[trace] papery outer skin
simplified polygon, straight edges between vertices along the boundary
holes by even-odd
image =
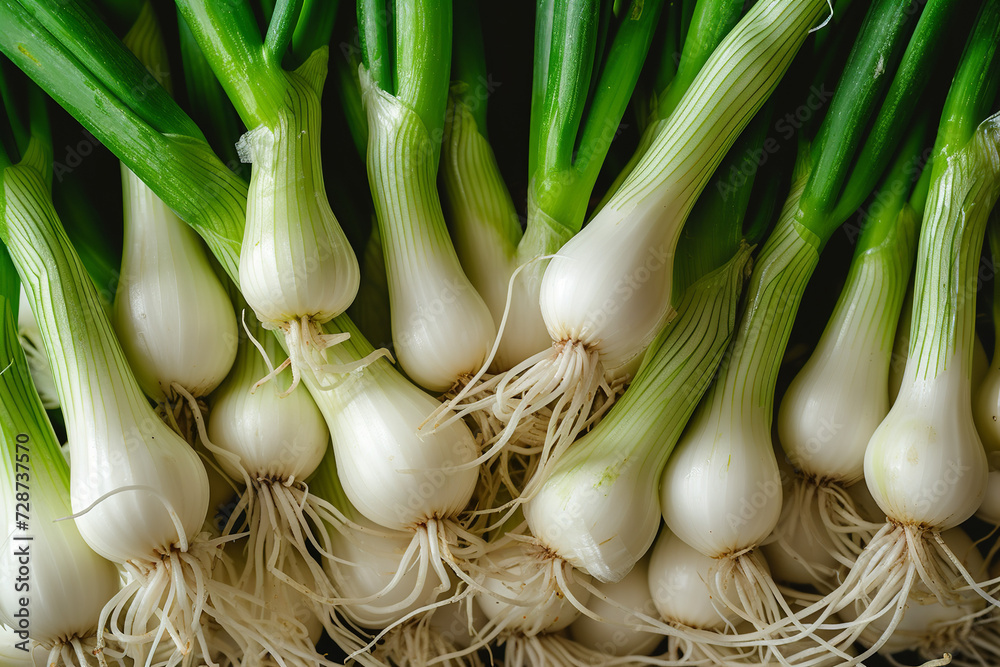
[[[968,385],[969,379],[962,364],[954,363],[934,377],[922,379],[905,378],[896,402],[871,439],[865,455],[865,477],[869,490],[881,509],[892,519],[906,524],[931,526],[942,530],[957,526],[974,514],[985,496],[988,473],[987,459],[972,419]]]
[[[452,469],[474,460],[478,454],[475,440],[463,421],[433,432],[418,432],[417,427],[441,404],[399,375],[384,359],[371,363],[363,372],[346,375],[334,389],[312,393],[331,431],[337,467],[346,494],[352,505],[367,518],[384,527],[399,530],[412,530],[433,518],[443,519],[455,516],[470,501],[478,476],[477,468]]]
[[[530,586],[525,583],[540,569],[558,567],[568,570],[570,566],[563,561],[539,558],[516,545],[489,556],[490,562],[499,567],[502,573],[497,576],[485,576],[483,584],[487,590],[506,597],[533,603],[529,606],[515,606],[485,593],[477,594],[475,600],[487,619],[496,622],[503,617],[508,622],[503,625],[507,630],[528,636],[561,631],[575,621],[581,613],[555,585],[555,576],[545,577],[551,586],[549,591],[540,591],[537,585]],[[592,594],[576,579],[588,577],[583,572],[565,572],[573,596],[583,605],[587,604]],[[544,599],[539,602],[541,593],[548,593]]]
[[[918,584],[911,593],[906,603],[906,609],[900,622],[879,652],[884,655],[914,650],[920,647],[921,641],[931,637],[935,627],[956,621],[985,607],[985,602],[975,591],[967,590],[962,593],[963,603],[944,606],[922,586]],[[941,536],[947,545],[976,581],[982,581],[986,574],[983,558],[968,535],[960,527],[941,532]],[[871,620],[858,642],[867,647],[884,634],[892,615],[891,611],[883,616]],[[850,605],[838,612],[848,622],[858,618],[855,609]],[[950,650],[957,650],[959,646],[950,646]]]
[[[688,288],[678,306],[679,315],[650,349],[645,365],[630,390],[595,429],[581,438],[558,461],[536,494],[522,506],[532,533],[552,551],[602,582],[620,581],[649,548],[662,524],[656,501],[661,472],[689,417],[709,383],[729,342],[738,316],[738,302],[751,250],[744,243],[727,263],[701,278]]]
[[[992,525],[1000,525],[1000,471],[989,471],[987,486],[987,490],[983,500],[976,512],[976,516],[986,522]]]
[[[324,558],[324,566],[333,581],[337,583],[339,595],[346,598],[363,598],[377,594],[391,583],[401,565],[402,557],[414,538],[412,532],[395,532],[376,527],[380,534],[371,534],[353,530],[349,536],[334,536],[332,553],[346,563],[333,563]],[[428,568],[423,586],[410,604],[398,610],[389,612],[378,609],[404,601],[415,589],[418,581],[419,563],[411,563],[410,568],[389,592],[373,601],[365,603],[346,603],[339,605],[339,610],[365,628],[386,628],[411,612],[434,602],[440,595],[435,589],[440,583],[436,575]],[[362,519],[361,524],[369,523]]]
[[[230,375],[213,395],[208,427],[209,439],[217,446],[239,456],[243,467],[252,478],[263,477],[278,480],[303,480],[314,472],[325,454],[329,440],[329,432],[322,414],[305,388],[298,388],[289,395],[282,398],[277,395],[279,389],[270,382],[251,394],[252,386],[269,372],[262,357],[249,340],[244,340]],[[275,337],[255,327],[258,339],[273,362],[283,353]],[[242,481],[242,473],[225,457],[217,457],[217,461],[225,473],[237,481]],[[290,373],[285,371],[277,382],[284,382]]]
[[[389,285],[394,351],[401,366],[414,381],[430,391],[443,392],[451,388],[460,377],[476,373],[486,360],[496,336],[496,327],[488,308],[464,273],[448,234],[437,190],[434,155],[437,149],[418,115],[397,99],[378,88],[362,66],[360,74],[369,124],[368,171],[382,239]]]
[[[730,408],[711,410],[707,397],[696,413],[664,470],[660,486],[660,507],[667,525],[674,534],[707,556],[720,557],[760,544],[770,535],[780,516],[782,500],[781,480],[776,460],[770,446],[770,435],[761,419],[754,418],[748,423],[732,423]]]
[[[327,49],[319,49],[294,73],[286,74],[290,85],[288,95],[289,108],[279,114],[273,127],[260,126],[251,130],[240,140],[254,161],[247,203],[246,223],[239,261],[240,288],[244,296],[266,328],[278,328],[284,323],[307,316],[321,324],[345,311],[356,296],[360,282],[359,265],[347,239],[331,209],[324,186],[320,146],[320,93],[326,73]]]
[[[121,169],[125,209],[125,222],[122,267],[113,310],[113,320],[118,339],[140,386],[147,395],[160,402],[175,394],[170,385],[175,382],[196,397],[205,397],[223,381],[235,360],[238,331],[235,312],[221,281],[212,269],[197,234],[171,211],[139,178],[122,165]]]
[[[643,625],[642,621],[631,617],[620,609],[599,598],[592,598],[588,608],[609,622],[600,622],[581,614],[569,627],[570,634],[575,641],[593,650],[606,655],[624,656],[629,655],[648,655],[662,640],[662,636],[634,629],[628,625]],[[646,615],[656,615],[649,587],[649,559],[643,559],[620,581],[613,584],[595,584],[598,590],[617,603]]]
[[[711,569],[715,566],[715,561],[692,548],[665,528],[660,534],[652,551],[649,563],[648,586],[652,600],[661,617],[668,622],[677,622],[693,628],[710,630],[723,628],[728,621],[734,621],[737,617],[734,613],[724,616],[719,612],[726,609],[723,605],[713,606],[708,586]]]
[[[668,122],[622,186],[588,225],[562,247],[548,265],[541,285],[540,306],[548,332],[554,341],[577,340],[598,351],[608,376],[624,375],[670,316],[673,256],[681,230],[700,192],[737,135],[753,115],[745,110],[759,108],[788,64],[826,3],[809,0],[793,3],[769,2],[756,4],[715,51]],[[734,60],[742,62],[738,78],[729,63]]]
[[[159,560],[158,554],[172,549],[184,538],[190,540],[199,532],[207,515],[209,490],[206,472],[196,452],[156,416],[131,373],[93,285],[65,235],[50,199],[38,196],[49,191],[39,172],[29,165],[33,149],[30,145],[24,163],[3,170],[8,246],[39,322],[64,414],[71,451],[71,497],[73,512],[82,512],[108,493],[116,492],[76,519],[82,537],[99,554],[113,561]],[[183,537],[160,498],[170,501]],[[118,490],[134,484],[152,490]],[[54,298],[49,290],[62,289],[62,298]]]

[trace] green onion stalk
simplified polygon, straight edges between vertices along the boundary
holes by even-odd
[[[389,289],[393,348],[402,368],[416,383],[434,392],[442,393],[483,366],[496,336],[496,328],[489,310],[464,273],[448,234],[436,182],[449,81],[452,37],[452,10],[450,2],[395,2],[392,15],[386,16],[384,3],[361,1],[357,5],[361,39],[360,83],[368,128],[367,162],[369,183],[375,206]]]
[[[236,111],[218,80],[182,13],[179,9],[177,16],[180,55],[189,111],[197,126],[203,130],[210,145],[230,169],[245,178],[247,169],[240,160],[236,145],[236,138],[242,135],[245,130]]]
[[[0,37],[0,48],[83,123],[200,234],[232,281],[238,283],[248,187],[212,153],[202,133],[159,86],[135,95],[146,73],[98,19],[72,1],[57,13],[40,2],[32,15],[12,2],[2,2],[0,14],[7,28]],[[482,541],[463,527],[458,515],[471,498],[476,482],[476,469],[461,467],[476,458],[476,443],[463,422],[431,433],[417,434],[417,427],[440,403],[401,376],[389,362],[380,358],[358,373],[318,377],[310,371],[301,375],[326,421],[351,503],[370,520],[388,528],[407,531],[417,549],[426,550],[442,572],[465,576],[461,568]],[[347,341],[326,350],[333,363],[344,365],[362,361],[374,351],[346,316],[340,315],[324,325],[324,333],[349,334]],[[329,390],[330,378],[338,383]]]
[[[304,580],[296,581],[274,564],[287,560],[281,554],[294,550],[306,557],[310,545],[324,552],[332,538],[324,527],[332,525],[341,531],[352,529],[320,495],[310,493],[304,482],[314,471],[327,440],[325,431],[310,438],[301,433],[281,440],[279,449],[268,456],[247,456],[257,444],[259,438],[232,437],[247,434],[229,434],[227,451],[239,452],[242,466],[251,480],[243,497],[252,510],[258,502],[284,509],[273,517],[259,509],[251,514],[251,524],[241,527],[254,534],[254,558],[248,558],[244,579],[252,572],[257,573],[255,594],[270,583],[260,578],[261,564],[266,562],[270,574],[319,601],[349,597],[342,593],[320,572],[309,572]],[[335,440],[352,443],[340,465],[356,471],[351,489],[357,493],[352,499],[367,510],[369,516],[390,528],[407,531],[406,535],[414,544],[428,547],[420,552],[425,560],[457,545],[461,538],[445,530],[439,531],[445,546],[428,539],[428,534],[437,535],[436,521],[455,514],[466,505],[469,483],[461,482],[442,489],[438,498],[421,498],[424,479],[416,480],[405,472],[408,484],[392,486],[402,494],[396,498],[387,493],[385,469],[370,465],[375,446],[386,446],[391,450],[401,444],[394,438],[376,438],[375,442],[354,430],[360,425],[369,428],[373,422],[361,412],[354,411],[357,420],[347,420],[343,416],[357,399],[370,404],[372,397],[356,391],[356,378],[351,377],[340,388],[327,391],[324,398],[340,415],[336,422]],[[422,470],[440,486],[438,467],[464,464],[470,458],[473,443],[466,429],[461,427],[403,455],[390,450],[380,457],[384,465],[400,471]],[[372,385],[380,385],[378,398],[415,412],[420,409],[430,412],[433,408],[424,397],[414,402],[409,385],[394,372],[372,367],[368,378]],[[182,4],[182,9],[217,71],[226,53],[211,55],[212,45],[228,38],[217,31],[208,38],[199,31],[212,29],[208,20],[218,8],[208,8],[209,14],[193,13]],[[299,89],[286,93],[294,107],[294,99],[308,99],[306,118],[312,113],[316,123],[303,134],[313,133],[318,142],[318,99],[320,78],[316,78],[316,90],[309,94]],[[295,74],[307,78],[310,71],[317,76],[325,73],[324,48],[309,56]],[[363,366],[380,355],[379,351],[372,351],[359,360],[338,360],[336,370],[343,372]],[[315,257],[292,261],[298,271],[314,262],[335,261],[328,258]],[[309,373],[313,383],[335,367],[328,366]],[[245,231],[241,260],[241,276],[247,276]],[[246,415],[260,414],[245,398],[240,404]],[[453,475],[457,479],[474,477],[476,471],[470,468]],[[239,111],[241,102],[224,79],[220,77]],[[293,383],[281,394],[290,400],[296,384],[293,359]],[[254,208],[254,177],[251,177],[248,212]],[[276,12],[271,20],[272,31],[276,22],[292,17]],[[411,417],[386,426],[405,429]],[[254,302],[242,282],[241,288],[251,306]],[[412,498],[420,498],[426,502],[414,507]],[[241,142],[246,142],[259,128],[248,133]],[[297,452],[297,459],[289,459],[289,450]],[[253,126],[242,111],[247,126]],[[409,438],[416,437],[411,431],[404,434]],[[300,188],[302,178],[293,181]],[[348,641],[338,632],[340,641]],[[290,4],[282,9],[293,11]],[[284,366],[274,368],[278,374]]]
[[[594,656],[580,643],[557,638],[554,633],[566,624],[623,613],[635,614],[607,600],[601,588],[628,580],[653,541],[661,523],[655,500],[660,472],[701,394],[707,389],[736,323],[741,289],[749,270],[750,247],[742,230],[755,178],[748,178],[729,201],[724,201],[717,188],[708,189],[694,211],[689,234],[682,240],[676,270],[684,287],[677,304],[679,317],[666,326],[652,346],[636,381],[600,422],[553,463],[535,473],[527,487],[514,488],[505,493],[522,503],[523,517],[512,511],[505,524],[493,532],[490,554],[484,559],[491,571],[486,583],[495,594],[477,596],[481,609],[492,621],[482,629],[495,634],[515,655]],[[745,161],[763,141],[770,115],[766,112],[757,117],[724,162],[727,167]],[[501,595],[518,599],[516,607],[496,598]],[[647,616],[643,624],[664,625]],[[526,616],[520,611],[525,605],[535,610]],[[729,177],[727,168],[717,179]]]
[[[893,348],[892,361],[890,368],[889,385],[890,403],[894,403],[900,389],[908,355],[910,331],[910,322],[912,317],[913,295],[914,286],[913,279],[911,275],[899,321]],[[973,375],[972,379],[974,400],[979,401],[980,390],[991,369],[991,360],[977,332],[974,346],[973,357]]]
[[[680,290],[675,308],[687,297],[687,290],[699,280],[731,260],[742,246],[758,243],[760,230],[751,226],[744,232],[751,197],[755,183],[762,192],[768,185],[757,181],[756,173],[727,189],[731,169],[742,169],[753,162],[753,157],[763,144],[772,106],[768,104],[755,118],[734,145],[696,205],[686,232],[679,244],[675,268],[675,283]],[[545,544],[554,553],[568,552],[567,559],[604,582],[616,582],[649,547],[645,542],[659,525],[659,515],[654,513],[630,527],[618,526],[615,518],[594,522],[586,528],[580,527],[580,534],[593,533],[594,544],[602,542],[597,536],[605,530],[630,532],[636,542],[618,556],[605,556],[600,548],[582,561],[576,562],[572,556],[583,549],[578,545],[563,545],[559,539]],[[518,501],[543,508],[529,513],[528,520],[541,519],[543,514],[558,520],[565,505],[555,508],[547,506],[557,497],[572,507],[575,494],[584,492],[564,484],[551,484],[548,477],[566,469],[560,459],[564,450],[574,451],[577,444],[564,444],[543,462],[532,461],[521,484],[507,489]],[[626,476],[622,484],[631,484],[634,505],[642,505],[644,495],[655,498],[655,489]],[[648,438],[634,444],[664,452],[659,468],[663,467],[672,444],[661,446]],[[633,449],[607,440],[605,446],[620,453],[623,461],[634,457]],[[657,383],[667,380],[646,377],[635,393],[657,391]],[[619,414],[617,420],[651,421],[651,415],[634,413]],[[571,482],[587,489],[589,482],[587,476],[570,475]],[[594,430],[600,432],[609,416],[596,423]],[[571,455],[568,469],[572,469],[580,460]],[[536,491],[548,495],[546,500],[535,501]],[[661,430],[659,435],[669,438],[670,430]],[[650,357],[661,348],[651,347]],[[659,471],[651,477],[658,483]],[[614,465],[606,460],[601,465]]]
[[[928,78],[919,66],[933,56],[947,25],[948,3],[928,3],[917,16],[909,2],[894,0],[872,4],[819,131],[797,170],[799,174],[776,225],[758,257],[750,281],[748,302],[719,377],[704,399],[666,467],[661,482],[661,511],[671,532],[705,555],[717,560],[708,585],[720,608],[760,630],[798,624],[804,614],[793,611],[775,584],[758,547],[773,533],[782,509],[782,487],[771,438],[775,381],[797,308],[824,246],[845,218],[863,201],[893,156]]]
[[[12,646],[21,656],[30,656],[37,646],[47,665],[83,666],[97,664],[98,631],[103,605],[117,594],[121,584],[116,566],[92,550],[73,521],[59,521],[72,515],[70,470],[29,373],[29,365],[19,343],[16,320],[19,303],[19,280],[5,246],[0,245],[0,390],[0,434],[3,481],[0,503],[4,513],[4,534],[8,536],[0,562],[0,575],[8,584],[0,598],[0,622],[14,630]],[[16,215],[16,187],[5,187],[0,196],[1,216]],[[103,651],[105,659],[119,665],[124,653],[112,642]],[[45,118],[44,105],[39,94],[32,94],[32,111]],[[44,151],[38,140],[26,150],[33,155]],[[2,156],[5,168],[11,168],[6,155]]]
[[[442,185],[449,226],[462,267],[504,331],[493,352],[491,371],[505,371],[531,355],[552,346],[538,307],[538,289],[546,259],[581,227],[591,192],[626,107],[661,12],[661,2],[623,5],[619,16],[598,16],[598,2],[550,2],[538,7],[539,23],[536,32],[536,65],[531,114],[529,215],[524,233],[488,139],[486,113],[494,85],[487,72],[479,19],[472,4],[456,6],[455,66],[442,147]],[[546,408],[514,426],[520,446],[541,449],[550,414]],[[474,408],[471,412],[487,440],[500,441],[494,452],[512,435],[498,436],[510,411]],[[497,381],[482,373],[474,387],[458,386],[449,396],[455,403],[487,404]],[[606,49],[598,49],[598,32],[615,30]]]
[[[487,136],[486,117],[489,96],[494,92],[484,58],[478,18],[472,8],[462,7],[456,13],[461,35],[456,41],[456,67],[445,136],[443,177],[450,224],[460,259],[475,287],[483,295],[495,320],[505,325],[491,369],[502,372],[552,345],[538,306],[538,291],[547,256],[553,254],[582,227],[594,185],[632,94],[662,11],[662,2],[630,2],[621,6],[614,15],[602,15],[600,2],[549,2],[536,7],[535,54],[530,123],[528,217],[524,234],[510,196],[496,166]],[[601,43],[602,34],[609,33],[607,47]]]
[[[144,392],[158,403],[167,420],[189,443],[197,441],[197,426],[202,408],[197,404],[221,383],[230,370],[236,355],[237,319],[226,290],[214,270],[199,237],[125,165],[121,165],[124,209],[124,250],[112,315],[117,337]],[[122,40],[160,85],[170,91],[170,76],[165,44],[150,3],[145,1],[135,22]]]
[[[582,614],[593,615],[588,603],[597,592],[591,579],[613,583],[624,579],[653,542],[661,521],[655,500],[660,471],[721,360],[737,320],[741,290],[749,269],[750,247],[739,238],[727,258],[691,285],[678,304],[678,317],[659,334],[635,382],[601,422],[560,457],[536,492],[523,506],[526,523],[493,539],[484,566],[493,570],[486,582],[491,594],[476,594],[477,603],[491,621],[479,632],[484,636],[502,638],[507,651],[547,654],[559,646],[542,639],[571,623]],[[711,237],[702,238],[701,257],[719,253]]]
[[[736,0],[700,0],[696,3],[684,3],[693,7],[680,49],[675,41],[665,42],[651,94],[650,107],[641,110],[643,127],[637,147],[598,205],[597,210],[601,209],[629,176],[665,125],[667,120],[715,49],[741,18],[745,4]],[[678,51],[681,56],[675,60]]]
[[[128,575],[127,585],[107,600],[97,622],[97,651],[109,642],[122,643],[126,658],[141,663],[162,644],[175,661],[196,650],[210,661],[210,639],[202,622],[203,616],[215,620],[237,641],[270,636],[268,627],[250,628],[227,608],[234,591],[209,578],[219,555],[218,546],[200,534],[208,509],[208,480],[200,458],[190,446],[158,419],[132,374],[94,286],[61,227],[49,194],[51,163],[43,141],[33,138],[20,161],[3,169],[4,213],[0,234],[13,259],[39,323],[65,418],[73,466],[69,489],[73,514],[81,536],[96,553],[123,566]]]
[[[684,289],[676,304],[679,316],[668,324],[652,344],[635,381],[601,421],[550,465],[540,469],[520,495],[524,520],[520,527],[513,518],[502,537],[493,539],[490,562],[508,578],[516,572],[532,583],[518,592],[519,606],[497,609],[498,603],[483,596],[480,604],[492,621],[486,628],[504,638],[508,650],[541,654],[564,651],[586,652],[580,645],[550,638],[562,623],[604,614],[634,613],[606,600],[599,584],[618,584],[630,576],[651,545],[662,523],[657,507],[657,489],[662,468],[702,394],[707,390],[736,324],[742,286],[748,274],[751,248],[742,230],[755,178],[748,178],[733,198],[726,202],[716,187],[706,191],[693,213],[688,235],[681,241],[676,269]],[[762,143],[770,115],[765,112],[755,119],[723,164],[728,167],[746,160]],[[523,619],[516,613],[522,604],[540,610]],[[683,628],[664,632],[696,642]],[[664,629],[663,624],[646,616],[642,624]],[[728,177],[728,169],[719,172],[716,182]]]
[[[491,370],[503,371],[552,346],[538,307],[538,292],[547,257],[557,251],[582,226],[593,187],[626,108],[661,13],[661,3],[632,3],[622,6],[618,16],[600,16],[595,2],[549,2],[537,7],[536,47],[529,143],[529,194],[527,228],[522,232],[515,208],[497,167],[486,133],[487,100],[492,91],[483,55],[478,18],[468,8],[456,13],[463,37],[457,41],[456,70],[445,133],[443,180],[449,220],[461,261],[506,334],[500,336]],[[497,432],[511,416],[506,405],[495,411],[486,407],[500,377],[464,391],[453,403],[472,403],[471,411],[487,415]],[[517,431],[544,431],[546,425],[516,424],[499,441],[494,452]],[[612,32],[607,47],[599,48],[600,34]],[[548,423],[547,412],[537,420]]]
[[[862,519],[845,489],[863,478],[864,453],[870,437],[890,409],[888,381],[895,331],[913,265],[931,170],[922,167],[928,124],[924,118],[915,123],[911,133],[882,182],[868,210],[859,215],[860,233],[844,287],[814,352],[787,389],[778,412],[778,438],[796,473],[783,500],[782,516],[764,552],[777,579],[785,583],[808,584],[830,591],[840,570],[850,566],[879,526]]]
[[[769,0],[757,3],[719,45],[683,97],[668,122],[626,182],[604,208],[549,261],[539,290],[541,311],[554,344],[494,380],[496,394],[460,405],[451,420],[476,410],[491,409],[508,423],[503,435],[491,445],[491,453],[507,443],[523,419],[548,406],[553,410],[541,456],[542,464],[561,443],[573,441],[590,420],[595,401],[609,393],[610,384],[622,384],[635,373],[649,344],[675,313],[671,306],[674,256],[683,225],[715,169],[754,114],[767,100],[827,5],[814,0]]]
[[[291,366],[295,380],[284,394],[296,388],[302,367],[309,366],[321,380],[327,372],[345,372],[371,361],[377,354],[356,363],[330,366],[323,350],[342,341],[350,334],[325,334],[319,326],[345,311],[354,299],[360,281],[358,262],[329,204],[324,184],[320,150],[320,96],[326,75],[328,48],[320,45],[294,72],[280,66],[295,28],[303,2],[281,2],[272,17],[266,34],[262,39],[249,5],[183,0],[177,6],[247,129],[238,144],[241,160],[253,163],[240,256],[240,290],[264,327],[283,332],[290,357],[272,372]],[[270,372],[261,382],[274,377]]]
[[[882,635],[860,659],[866,658],[886,642],[901,620],[904,605],[917,585],[947,605],[960,604],[969,588],[991,604],[1000,607],[1000,602],[980,586],[941,536],[943,532],[964,522],[979,508],[986,493],[989,467],[987,454],[975,426],[972,407],[972,377],[977,269],[989,216],[1000,194],[1000,115],[991,115],[1000,85],[997,67],[1000,56],[1000,2],[988,0],[980,9],[947,98],[934,148],[930,187],[918,251],[909,353],[898,398],[868,443],[864,463],[865,481],[888,521],[862,552],[847,578],[834,594],[837,606],[853,605],[861,621],[894,607],[892,618]]]

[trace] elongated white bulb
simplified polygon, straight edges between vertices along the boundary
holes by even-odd
[[[213,270],[200,240],[194,231],[182,221],[134,174],[123,165],[121,169],[125,211],[124,244],[121,272],[113,309],[115,331],[136,378],[146,395],[160,402],[176,394],[170,386],[175,382],[196,397],[204,397],[221,383],[230,369],[236,354],[237,326],[235,311],[219,278]]]
[[[578,464],[560,466],[533,497],[523,505],[524,515],[534,534],[564,559],[603,582],[620,581],[650,547],[662,522],[655,500],[660,470],[645,457],[638,454],[620,462],[618,452],[606,447],[587,447],[594,454],[577,458],[571,450],[569,454]]]
[[[292,93],[288,96],[291,107],[279,113],[273,125],[253,128],[241,140],[241,152],[253,165],[247,204],[246,224],[240,255],[240,285],[242,293],[266,329],[282,329],[289,338],[289,346],[303,346],[309,336],[294,329],[304,317],[309,327],[326,322],[345,311],[354,299],[360,283],[360,271],[356,257],[330,206],[324,187],[320,143],[320,97],[327,70],[328,53],[326,47],[316,50],[298,70],[286,74]]]
[[[553,341],[578,341],[599,351],[606,370],[612,373],[627,366],[641,354],[666,322],[670,312],[672,261],[680,224],[667,222],[680,218],[681,224],[695,202],[691,199],[670,199],[667,205],[651,199],[638,203],[629,202],[619,208],[615,200],[609,203],[584,230],[564,245],[545,271],[540,290],[540,307],[549,333]]]
[[[964,522],[979,508],[986,491],[988,471],[987,459],[972,418],[967,373],[962,364],[953,363],[932,378],[905,378],[897,401],[870,441],[865,456],[865,479],[877,504],[890,518],[907,524],[932,526],[942,529],[952,528]]]
[[[729,406],[730,397],[719,398],[727,405],[723,409],[713,408],[711,399],[726,390],[718,387],[712,391],[699,408],[668,462],[661,479],[660,506],[667,525],[674,534],[707,556],[720,557],[760,545],[770,534],[778,522],[782,505],[782,489],[779,470],[764,419],[759,410],[745,410],[736,414],[750,414],[749,423],[744,423],[732,415],[736,408]]]
[[[0,621],[15,628],[25,619],[31,640],[50,645],[74,636],[85,638],[94,636],[102,608],[119,590],[119,576],[115,565],[94,552],[83,539],[73,522],[57,521],[71,515],[68,497],[62,503],[36,485],[31,495],[29,532],[16,531],[13,522],[15,507],[4,502],[5,517],[11,517],[6,533],[13,538],[0,555],[0,576],[7,584],[0,593]],[[31,538],[19,542],[18,536]]]
[[[391,321],[394,350],[402,368],[417,383],[431,391],[445,392],[462,377],[476,373],[487,359],[496,335],[496,327],[488,308],[463,271],[447,230],[436,183],[438,147],[418,114],[399,99],[380,89],[362,66],[360,74],[369,126],[368,173],[379,223],[390,293]]]
[[[266,386],[251,394],[253,385],[268,372],[263,359],[248,341],[244,341],[230,375],[212,396],[212,408],[208,428],[209,439],[217,446],[239,456],[242,466],[251,476],[277,480],[303,480],[315,471],[326,452],[330,435],[322,415],[306,388],[297,388],[284,398],[279,398],[274,387]],[[269,333],[259,338],[263,348],[272,360],[281,353],[277,340]],[[242,482],[242,474],[227,457],[221,456],[216,459],[228,476]]]
[[[789,386],[780,406],[777,423],[780,442],[793,465],[808,477],[850,485],[863,477],[864,453],[871,436],[889,410],[888,373],[892,351],[893,322],[887,321],[884,312],[898,302],[893,285],[892,256],[876,247],[854,260],[846,287],[816,349]],[[907,210],[899,215],[913,216],[912,211]]]
[[[713,605],[707,582],[716,561],[689,546],[668,529],[663,529],[651,553],[648,574],[648,587],[655,606],[662,618],[668,622],[680,623],[693,628],[710,630],[723,628],[727,622],[735,621],[736,615],[721,605]]]
[[[475,440],[464,422],[456,422],[433,433],[417,433],[417,427],[440,405],[437,401],[405,379],[383,359],[368,366],[363,373],[346,376],[343,382],[331,390],[314,394],[326,419],[332,436],[337,466],[345,493],[353,506],[367,518],[384,527],[399,530],[412,530],[431,520],[452,517],[467,506],[479,475],[477,468],[467,466],[478,454]]]
[[[208,510],[209,489],[206,471],[197,453],[158,418],[134,378],[92,282],[65,235],[51,201],[37,195],[48,190],[37,164],[40,149],[31,143],[22,163],[4,170],[7,205],[8,249],[22,276],[31,307],[38,317],[66,423],[71,455],[71,503],[81,535],[94,551],[110,560],[160,562],[161,555],[191,541],[201,530]],[[14,211],[31,211],[16,217]]]

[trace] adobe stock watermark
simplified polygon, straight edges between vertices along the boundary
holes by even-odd
[[[730,528],[737,529],[746,525],[756,517],[758,513],[765,509],[774,498],[781,496],[782,490],[781,478],[780,474],[772,478],[758,480],[753,493],[742,498],[737,512],[727,512],[726,521]]]
[[[920,494],[916,497],[915,512],[916,516],[923,516],[931,512],[934,506],[940,503],[955,491],[958,485],[972,469],[971,466],[965,465],[957,461],[953,460],[933,484],[922,486]]]
[[[794,110],[785,114],[774,123],[773,130],[781,139],[769,135],[760,147],[746,152],[740,166],[731,165],[728,177],[717,182],[716,187],[724,202],[734,194],[782,149],[784,145],[794,137],[798,131],[826,106],[833,96],[833,91],[828,89],[824,83],[818,87],[814,85],[809,88],[810,92],[805,101]]]
[[[644,260],[627,273],[618,278],[614,286],[613,294],[604,301],[590,319],[593,327],[598,328],[602,327],[609,318],[617,314],[646,283],[666,268],[673,265],[668,261],[674,256],[668,250],[665,244],[650,248]]]
[[[75,143],[64,146],[62,158],[53,161],[53,176],[57,183],[61,183],[65,177],[83,164],[86,158],[93,154],[95,150],[103,145],[89,130],[84,129],[82,139]]]
[[[10,601],[16,602],[11,629],[20,640],[13,646],[19,651],[30,652],[30,639],[31,615],[30,611],[31,583],[32,536],[29,531],[30,513],[31,476],[29,438],[27,434],[22,433],[15,436],[15,503],[12,521],[15,529],[10,537],[10,566],[14,575],[12,586],[14,594]]]
[[[837,421],[835,417],[824,417],[818,419],[812,435],[807,439],[803,446],[795,448],[794,452],[788,456],[789,462],[796,468],[801,470],[810,467],[805,465],[818,453],[833,441],[843,429],[845,425]]]

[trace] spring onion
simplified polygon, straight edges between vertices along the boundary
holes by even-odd
[[[261,38],[248,5],[225,9],[213,3],[184,0],[177,6],[249,131],[240,140],[241,159],[253,164],[239,264],[240,289],[265,328],[283,331],[289,357],[278,369],[291,365],[294,380],[287,393],[296,387],[302,366],[324,372],[324,349],[345,339],[343,335],[324,334],[318,327],[346,310],[357,293],[360,277],[357,260],[327,200],[320,157],[320,96],[326,74],[327,49],[320,48],[292,73],[281,68],[280,62],[291,36],[285,28],[294,15],[273,16],[265,39]],[[297,3],[282,3],[283,12],[297,12]]]
[[[181,398],[173,387],[174,382],[196,398],[203,398],[223,381],[236,355],[236,317],[223,285],[213,270],[197,235],[185,224],[127,167],[122,166],[125,229],[122,265],[113,307],[113,319],[117,336],[144,392],[159,402],[176,401]],[[152,75],[169,82],[166,51],[150,3],[145,3],[139,16],[123,42],[140,57]]]
[[[84,540],[73,521],[60,521],[71,516],[69,469],[41,403],[31,383],[27,363],[18,341],[14,317],[17,293],[0,295],[0,365],[4,370],[0,377],[0,436],[3,442],[3,482],[0,502],[5,520],[3,533],[9,537],[0,560],[0,575],[7,584],[0,596],[0,621],[14,630],[13,649],[28,657],[36,646],[46,651],[45,664],[83,667],[98,664],[92,653],[96,649],[98,624],[104,604],[118,592],[121,583],[114,564],[97,555]],[[14,269],[5,250],[0,247],[0,271],[14,277]],[[118,650],[108,646],[107,658],[114,659]],[[7,209],[5,192],[3,208]]]

